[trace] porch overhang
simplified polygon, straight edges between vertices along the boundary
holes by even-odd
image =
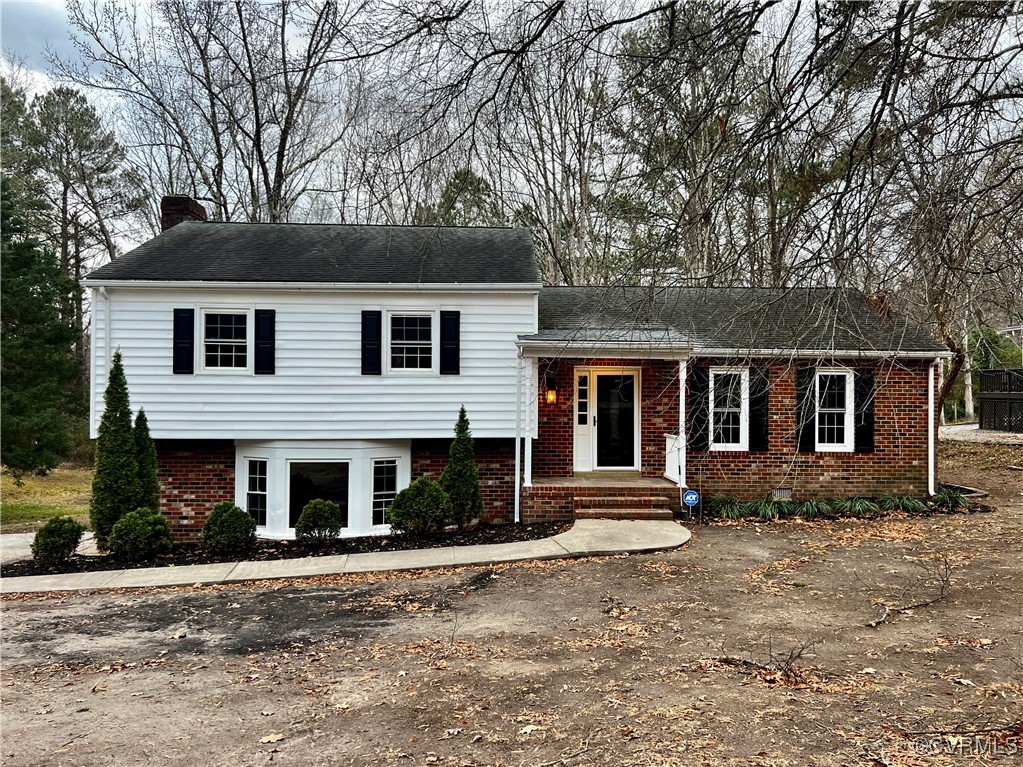
[[[516,343],[522,356],[529,358],[556,357],[560,358],[573,357],[588,359],[607,357],[622,359],[635,359],[684,360],[689,358],[692,350],[691,345],[680,339],[627,334],[619,337],[576,338],[564,337],[520,336]]]

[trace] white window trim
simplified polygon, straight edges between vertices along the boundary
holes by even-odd
[[[749,451],[749,443],[750,399],[749,367],[712,367],[709,372],[709,451]],[[714,388],[715,376],[719,374],[740,374],[741,395],[740,416],[740,438],[738,443],[715,443],[715,405]]]
[[[254,313],[251,307],[239,307],[235,305],[222,307],[214,306],[204,306],[199,308],[198,342],[195,347],[199,359],[195,369],[205,373],[236,375],[252,374],[254,362]],[[206,314],[244,314],[246,318],[246,337],[245,341],[246,355],[246,367],[225,367],[207,366],[205,350],[206,345],[205,326]]]
[[[269,522],[270,480],[270,473],[271,469],[270,460],[266,457],[260,456],[244,455],[242,458],[242,465],[244,468],[244,505],[240,506],[249,514],[248,501],[248,495],[257,492],[249,490],[250,468],[250,463],[254,461],[260,461],[264,463],[265,467],[265,480],[266,488],[262,493],[266,506],[267,522]],[[261,525],[257,524],[257,530],[263,530],[267,529],[267,524]]]
[[[386,321],[383,336],[383,350],[386,364],[385,369],[387,373],[393,373],[398,375],[439,374],[438,364],[439,354],[439,315],[437,310],[413,309],[393,309],[385,311]],[[431,339],[431,366],[427,368],[414,368],[394,367],[391,362],[392,330],[392,318],[405,316],[430,317]]]
[[[816,452],[854,452],[855,441],[854,424],[854,371],[847,368],[819,368],[815,371],[813,396],[814,414],[813,424],[815,448]],[[820,443],[819,438],[819,383],[821,375],[843,375],[846,379],[846,398],[844,414],[844,426],[845,440],[841,443]]]
[[[400,493],[403,488],[401,487],[402,471],[402,458],[398,455],[391,456],[374,456],[369,459],[369,485],[368,489],[370,518],[370,522],[372,530],[383,530],[390,531],[390,526],[386,521],[386,512],[385,515],[385,522],[378,525],[372,523],[373,507],[375,493],[373,489],[374,475],[376,464],[383,461],[394,461],[396,474],[395,487],[396,487],[395,494]]]

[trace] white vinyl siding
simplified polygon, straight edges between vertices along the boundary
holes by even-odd
[[[329,293],[272,291],[230,292],[106,288],[111,308],[112,333],[107,334],[102,299],[95,300],[92,429],[94,434],[102,410],[109,355],[121,348],[133,409],[144,407],[155,439],[308,440],[450,438],[460,405],[466,405],[475,438],[514,437],[516,424],[517,335],[535,332],[535,295],[531,293],[432,293],[427,291],[378,293]],[[263,376],[229,370],[204,369],[192,375],[172,374],[174,308],[214,309],[221,306],[251,314],[256,307],[276,309],[276,374]],[[460,310],[460,376],[441,376],[437,370],[401,370],[399,375],[361,376],[361,310],[430,314],[446,309]],[[197,327],[196,344],[201,345],[201,330]]]

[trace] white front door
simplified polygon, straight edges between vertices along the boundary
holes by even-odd
[[[640,465],[640,370],[636,368],[577,368],[575,375],[576,397],[575,418],[574,471],[613,470],[637,470]]]

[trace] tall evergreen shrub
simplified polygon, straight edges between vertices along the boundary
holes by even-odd
[[[470,430],[470,426],[464,406],[461,406],[455,428],[455,437],[450,447],[449,462],[441,474],[440,485],[450,498],[453,520],[461,529],[471,520],[482,512],[483,507],[479,484],[478,468],[475,462],[474,445]]]
[[[159,495],[160,489],[157,474],[157,456],[155,444],[151,437],[147,419],[144,410],[140,408],[135,420],[133,434],[136,460],[138,465],[138,493],[135,507],[143,507],[159,511]]]
[[[125,514],[137,508],[138,488],[138,465],[127,384],[120,351],[114,353],[104,397],[105,406],[98,429],[95,470],[90,501],[90,521],[98,546],[102,550],[108,550],[110,534],[116,522]]]

